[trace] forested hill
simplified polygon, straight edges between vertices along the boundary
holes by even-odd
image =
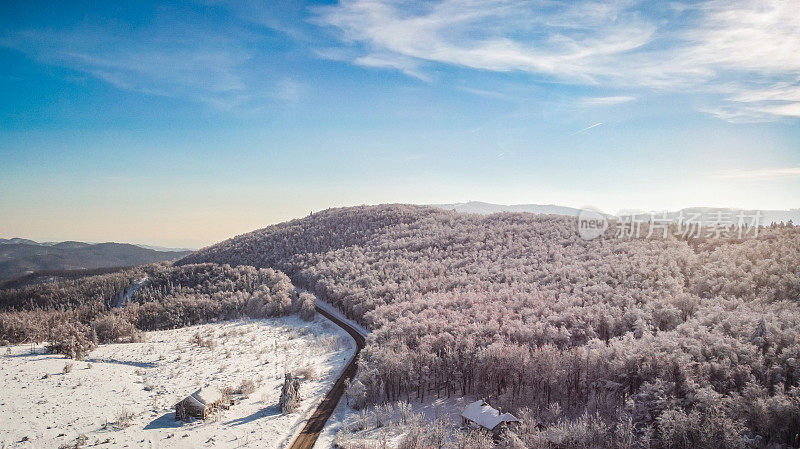
[[[690,240],[674,238],[618,239],[610,231],[602,238],[586,242],[578,237],[572,217],[506,213],[483,216],[409,205],[386,205],[329,210],[232,238],[187,256],[178,264],[210,262],[278,268],[344,310],[346,314],[372,329],[357,381],[348,393],[356,405],[455,394],[484,398],[515,411],[529,406],[538,420],[598,438],[584,441],[608,441],[624,423],[631,423],[641,441],[660,441],[663,446],[699,447],[713,439],[715,447],[740,447],[748,440],[800,445],[800,306],[800,228],[780,225],[762,229],[757,238]],[[534,448],[542,436],[533,424],[521,427],[519,438]]]
[[[330,209],[300,219],[296,219],[232,238],[217,244],[202,249],[179,260],[177,264],[188,264],[199,260],[248,265],[268,267],[288,264],[298,255],[308,253],[322,254],[348,247],[367,247],[382,236],[399,227],[417,227],[427,218],[434,219],[452,214],[430,207],[407,205],[383,205]]]
[[[392,299],[388,293],[408,280],[418,284],[417,293],[480,288],[485,284],[512,286],[526,285],[526,292],[533,288],[594,297],[614,289],[638,289],[645,286],[659,292],[694,294],[705,297],[726,293],[748,299],[759,297],[769,300],[797,298],[800,287],[797,276],[800,271],[798,248],[800,228],[778,226],[762,229],[758,238],[706,240],[668,238],[617,239],[610,228],[604,239],[585,241],[577,236],[573,217],[519,213],[502,213],[483,216],[412,205],[380,205],[331,209],[238,236],[195,252],[179,260],[177,264],[211,262],[281,269],[304,282],[321,283],[320,288],[343,286],[364,290],[379,286],[383,289],[377,298]],[[357,269],[356,279],[341,278],[352,269]],[[590,285],[601,291],[585,292]]]
[[[20,277],[27,274],[43,271],[70,270],[87,270],[110,267],[125,267],[172,260],[187,255],[186,251],[158,251],[129,244],[113,243],[103,243],[93,244],[78,242],[65,242],[49,245],[22,239],[12,239],[0,244],[0,282]]]

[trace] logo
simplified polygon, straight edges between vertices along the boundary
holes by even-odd
[[[608,228],[609,224],[605,216],[594,208],[583,208],[578,215],[577,220],[577,227],[579,236],[585,240],[592,240],[602,235]]]

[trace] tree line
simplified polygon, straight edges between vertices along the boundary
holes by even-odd
[[[79,359],[99,343],[136,341],[142,338],[142,331],[169,329],[242,317],[258,318],[280,316],[300,311],[305,318],[313,317],[313,295],[299,295],[288,276],[276,270],[211,264],[194,264],[177,267],[166,264],[157,264],[107,274],[53,282],[0,291],[0,341],[6,344],[27,342],[36,343],[48,342],[50,350]],[[130,294],[130,302],[119,303],[120,296]],[[137,280],[143,283],[136,291],[129,291]]]

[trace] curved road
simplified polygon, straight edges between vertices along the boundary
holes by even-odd
[[[365,346],[365,338],[353,328],[349,325],[318,306],[315,310],[342,328],[352,336],[356,343],[357,348],[353,357],[333,386],[313,413],[299,435],[295,439],[289,449],[311,449],[314,445],[325,424],[335,409],[344,392],[345,381],[353,377],[357,368],[357,360],[359,353]]]

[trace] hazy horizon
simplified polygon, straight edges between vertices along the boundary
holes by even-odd
[[[160,238],[158,236],[151,240],[129,240],[117,238],[102,240],[94,239],[89,235],[85,238],[75,238],[68,235],[64,237],[54,238],[50,237],[36,238],[26,235],[9,235],[0,233],[0,238],[20,238],[32,240],[39,243],[54,242],[77,241],[88,243],[125,243],[137,245],[152,246],[173,249],[183,249],[196,250],[230,238],[275,224],[303,217],[312,212],[318,212],[328,208],[324,208],[272,222],[255,225],[251,228],[214,239],[200,239],[196,240]],[[423,206],[440,206],[456,204],[481,203],[493,206],[526,206],[531,205],[564,207],[578,209],[594,206],[589,205],[577,206],[549,203],[545,204],[525,203],[493,203],[477,200],[466,200],[459,202],[445,202],[439,203],[417,204]],[[715,205],[693,205],[687,207],[672,209],[642,208],[638,210],[655,212],[666,211],[674,212],[681,209],[700,208],[720,208],[745,209]],[[626,210],[622,208],[617,210],[600,210],[605,213],[615,214]],[[330,208],[359,206],[355,204],[339,206],[331,206]],[[800,211],[800,208],[777,209],[787,211]],[[753,210],[767,210],[754,208]],[[403,204],[415,204],[413,203],[399,203]],[[394,203],[381,203],[385,204],[396,204]]]
[[[627,208],[663,210],[697,206],[784,210],[800,206],[800,37],[791,1],[708,1],[666,4],[573,2],[538,4],[489,0],[474,2],[397,3],[387,0],[344,0],[340,2],[285,2],[269,4],[230,1],[185,3],[126,2],[73,4],[9,1],[0,6],[0,92],[0,235],[46,240],[124,241],[175,247],[197,247],[329,207],[389,203],[437,204],[475,200],[502,204],[552,204],[614,211]]]

